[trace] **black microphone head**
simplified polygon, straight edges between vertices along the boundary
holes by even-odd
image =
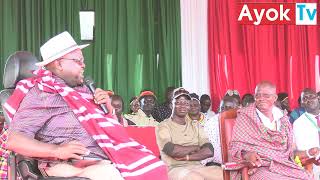
[[[94,84],[94,83],[93,79],[89,76],[87,76],[88,77],[85,77],[84,81],[85,85],[88,85],[86,86],[90,85]]]

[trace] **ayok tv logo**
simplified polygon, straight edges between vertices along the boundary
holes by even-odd
[[[272,25],[279,24],[300,25],[315,25],[320,24],[320,17],[317,17],[318,13],[317,11],[318,3],[239,3],[237,9],[237,13],[238,15],[237,20],[240,24],[253,25]]]

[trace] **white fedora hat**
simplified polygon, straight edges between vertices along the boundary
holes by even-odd
[[[82,49],[88,46],[90,44],[79,45],[77,44],[70,34],[66,31],[55,36],[49,40],[43,45],[40,48],[40,49],[41,54],[43,61],[35,64],[38,66],[44,66],[57,59],[76,49]]]

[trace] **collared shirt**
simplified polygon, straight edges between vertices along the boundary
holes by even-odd
[[[275,119],[271,122],[269,118],[265,116],[262,112],[257,109],[256,110],[257,113],[264,126],[271,130],[278,130],[279,132],[281,124],[280,118],[281,119],[283,117],[283,113],[282,112],[279,108],[275,107],[272,108],[273,119]]]
[[[306,112],[296,120],[294,121],[293,126],[293,130],[295,142],[298,150],[307,150],[314,147],[319,147],[319,133],[317,127],[316,128],[317,122],[316,115],[311,114],[307,112]],[[309,116],[310,120],[308,118]]]
[[[156,133],[157,143],[160,150],[161,155],[161,159],[168,165],[170,170],[176,167],[181,167],[189,165],[200,165],[200,161],[179,161],[169,156],[162,151],[163,147],[169,142],[174,144],[186,146],[195,145],[201,146],[204,144],[209,143],[209,141],[198,122],[186,119],[186,124],[182,125],[175,122],[170,118],[161,122],[156,128]]]
[[[72,110],[61,96],[62,95],[40,91],[37,85],[36,87],[31,88],[22,101],[9,127],[9,132],[18,132],[23,134],[28,137],[33,138],[45,143],[56,144],[60,144],[67,143],[71,141],[78,141],[85,145],[88,150],[90,150],[90,156],[97,156],[108,160],[108,158],[92,137],[87,132],[82,126],[80,122],[75,115]],[[90,93],[89,89],[85,86],[73,88],[85,93]],[[66,84],[63,80],[55,76],[54,77],[60,84]],[[47,162],[45,159],[42,160]]]
[[[131,121],[137,125],[138,126],[156,126],[160,123],[156,121],[152,116],[148,117],[140,108],[136,114],[128,114],[124,115],[125,118]]]
[[[311,114],[307,112],[303,113],[299,118],[294,121],[293,126],[293,130],[294,140],[297,150],[302,151],[304,151],[314,147],[319,147],[319,132],[316,126],[314,126],[318,124],[317,123],[316,115]],[[316,179],[319,179],[320,167],[314,165],[313,167],[313,171],[315,175]]]
[[[204,126],[204,124],[207,120],[204,114],[200,112],[200,114],[199,119],[192,119],[189,115],[189,113],[186,117],[187,119],[191,121],[195,121],[200,123],[201,126]]]

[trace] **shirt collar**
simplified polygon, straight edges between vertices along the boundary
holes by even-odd
[[[278,108],[274,106],[273,105],[272,112],[274,120],[272,123],[269,118],[264,115],[261,111],[256,108],[256,111],[259,117],[264,125],[265,126],[270,129],[272,129],[273,123],[276,123],[277,130],[280,130],[280,126],[281,124],[280,120],[283,116],[283,112]]]

